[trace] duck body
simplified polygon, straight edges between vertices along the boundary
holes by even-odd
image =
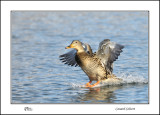
[[[101,42],[100,41],[99,47],[97,52],[93,53],[91,48],[90,45],[86,44],[83,43],[77,40],[74,40],[70,45],[65,48],[67,49],[72,48],[76,49],[62,55],[60,55],[60,60],[66,64],[73,66],[80,66],[83,71],[85,72],[89,79],[89,81],[86,85],[86,87],[92,87],[98,84],[103,80],[110,78],[114,78],[115,79],[116,77],[113,73],[112,75],[113,67],[113,63],[118,57],[122,51],[121,49],[125,48],[124,47],[124,46],[111,42],[110,41],[109,39],[106,39]],[[92,81],[97,81],[95,84],[91,85]]]
[[[81,68],[87,75],[88,76],[90,81],[99,81],[107,78],[107,73],[105,69],[102,65],[99,59],[93,56],[88,54],[88,53],[85,52],[79,53],[77,51],[76,60],[78,64]]]

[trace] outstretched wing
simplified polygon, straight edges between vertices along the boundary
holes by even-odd
[[[102,42],[100,42],[98,50],[96,54],[98,58],[100,58],[102,63],[103,63],[104,66],[105,64],[106,69],[112,73],[113,69],[113,62],[117,60],[115,59],[118,59],[118,57],[122,51],[122,49],[125,47],[122,45],[118,44],[114,42],[112,42],[108,39],[103,40]]]
[[[74,67],[78,66],[78,65],[75,59],[76,53],[77,51],[74,49],[70,51],[69,52],[59,56],[60,60],[65,64],[67,64],[71,66],[76,66]]]
[[[60,60],[65,64],[67,64],[71,66],[76,66],[74,67],[78,66],[76,59],[75,59],[77,51],[74,49],[70,51],[69,52],[59,56]],[[89,44],[83,43],[82,44],[82,45],[84,49],[86,52],[86,53],[91,54],[92,54],[92,50]]]

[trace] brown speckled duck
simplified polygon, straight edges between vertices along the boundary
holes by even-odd
[[[116,61],[116,60],[122,51],[122,50],[124,47],[124,46],[111,41],[108,39],[106,39],[101,42],[100,41],[99,47],[97,52],[93,53],[91,48],[89,44],[85,44],[79,41],[80,40],[75,40],[65,49],[73,48],[75,48],[74,49],[67,53],[62,55],[60,55],[60,60],[66,64],[73,66],[80,66],[82,70],[86,73],[89,78],[90,81],[86,84],[86,87],[92,87],[100,83],[102,80],[110,78],[117,78],[113,73],[112,75],[113,67],[113,62]],[[91,85],[92,81],[97,81],[95,84]]]

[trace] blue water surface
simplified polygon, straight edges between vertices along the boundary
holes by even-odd
[[[148,43],[148,11],[139,12],[127,11],[121,12],[115,11],[43,11],[12,11],[11,14],[11,103],[83,103],[87,104],[92,103],[106,103],[104,104],[113,103],[149,103],[148,94]],[[105,85],[93,88],[89,88],[81,87],[89,81],[87,75],[82,71],[80,67],[71,67],[63,64],[59,59],[59,55],[63,54],[69,51],[64,48],[74,40],[79,40],[85,43],[89,43],[91,45],[93,52],[97,51],[99,43],[105,39],[110,39],[110,40],[126,46],[116,62],[114,62],[114,69],[113,73],[118,77],[124,79],[125,83],[120,85]]]

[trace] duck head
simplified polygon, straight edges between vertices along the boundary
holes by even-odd
[[[72,43],[68,46],[64,48],[68,49],[73,48],[77,50],[79,52],[84,51],[84,49],[81,42],[79,40],[76,40],[72,41]]]

